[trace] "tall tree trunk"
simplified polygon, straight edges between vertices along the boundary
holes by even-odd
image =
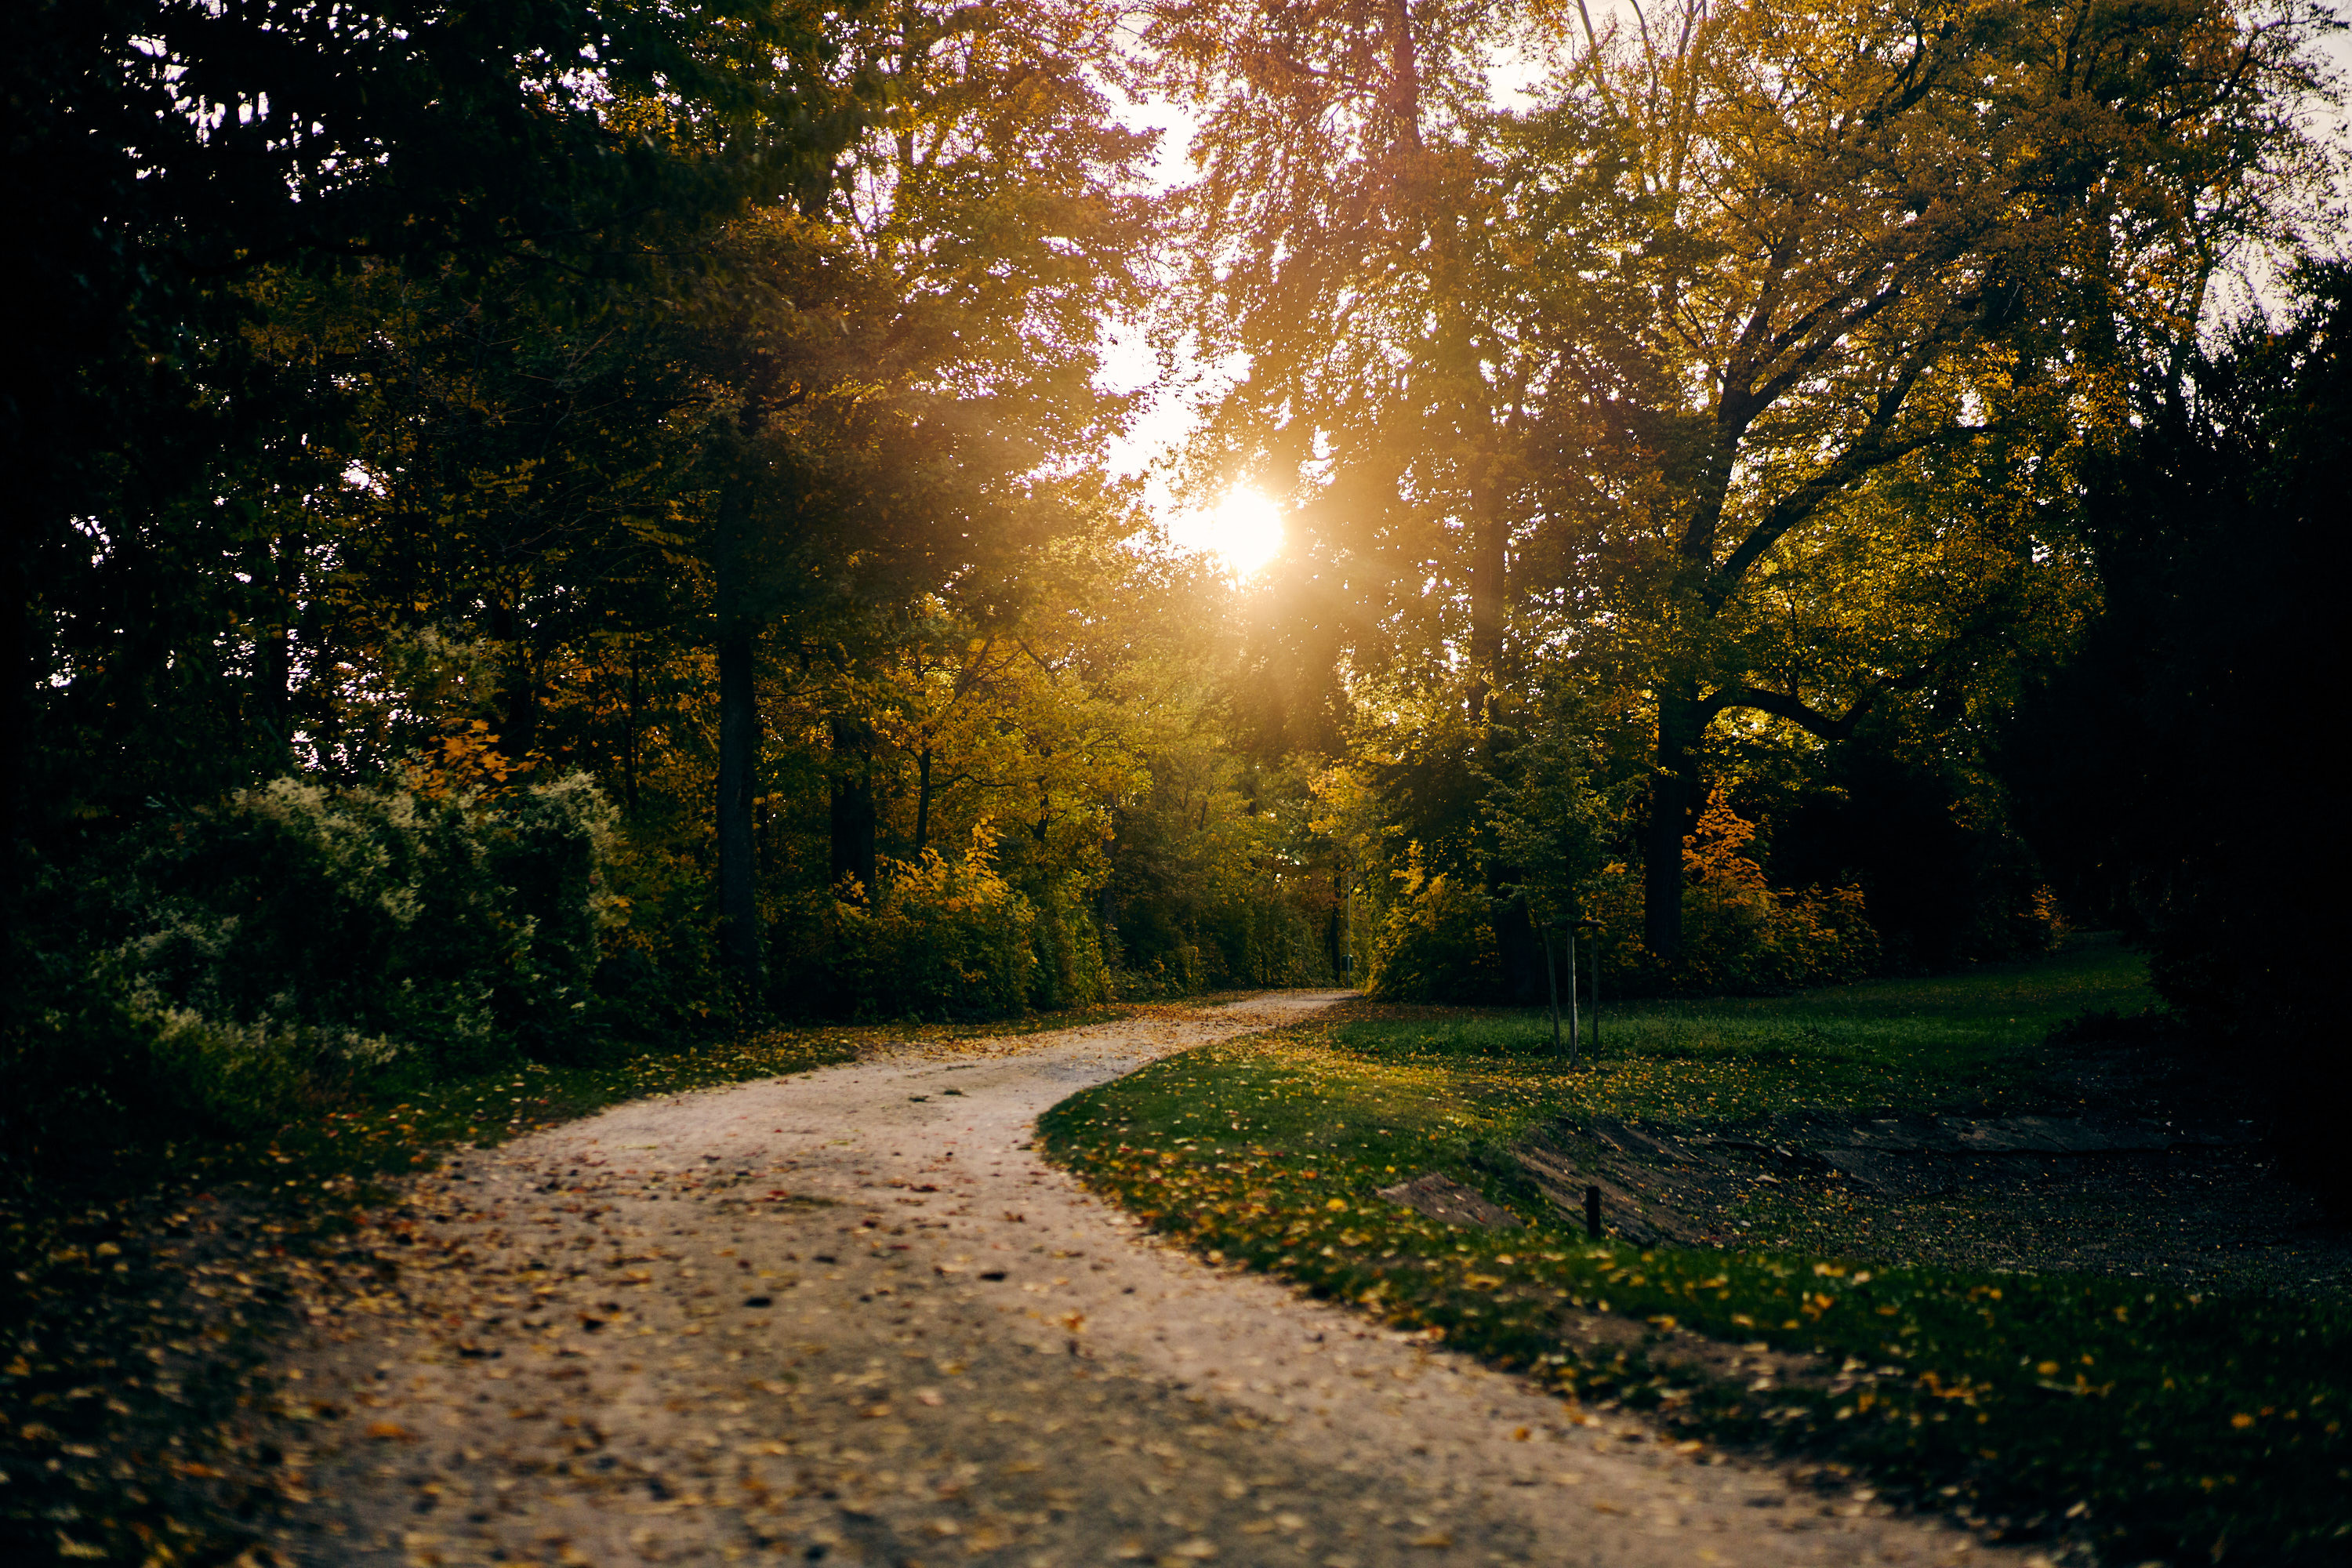
[[[1468,709],[1473,730],[1484,724],[1501,665],[1507,591],[1507,528],[1503,521],[1501,500],[1492,478],[1481,482],[1473,492],[1471,508],[1473,531],[1469,580],[1470,613]]]
[[[1655,957],[1671,966],[1680,956],[1684,881],[1683,838],[1693,827],[1706,793],[1698,773],[1697,751],[1705,731],[1696,679],[1676,677],[1660,686],[1650,817],[1644,835],[1644,942]],[[1717,407],[1715,437],[1697,457],[1696,490],[1678,548],[1690,580],[1700,586],[1697,604],[1711,619],[1736,589],[1737,582],[1717,575],[1717,540],[1742,439],[1755,413],[1752,398],[1744,395]]]
[[[1552,931],[1548,926],[1543,933],[1546,977],[1550,1021],[1550,1048],[1556,1055],[1560,1044],[1559,1013],[1558,998],[1557,972]]]
[[[1385,28],[1390,57],[1389,109],[1391,119],[1391,149],[1409,157],[1417,157],[1423,147],[1418,121],[1422,89],[1415,46],[1412,35],[1409,0],[1390,0]]]
[[[756,644],[760,623],[753,611],[749,559],[752,472],[748,450],[734,453],[721,489],[715,556],[719,689],[719,749],[716,813],[721,956],[744,1007],[756,1008],[763,990],[763,967],[757,907],[753,801],[761,729],[756,693]]]
[[[505,699],[500,749],[518,772],[524,770],[526,760],[536,747],[541,661],[534,647],[519,648]]]
[[[10,510],[16,520],[0,528],[0,1007],[9,1002],[8,991],[29,972],[16,957],[20,867],[26,861],[18,852],[19,836],[26,830],[24,814],[33,740],[31,698],[35,679],[32,589],[27,560],[31,551],[30,508],[20,502]]]
[[[1696,750],[1699,740],[1699,712],[1696,682],[1682,680],[1661,694],[1649,819],[1644,835],[1644,941],[1653,953],[1667,964],[1677,961],[1682,942],[1683,840],[1694,822],[1698,798]]]
[[[1343,955],[1343,932],[1340,900],[1341,879],[1335,873],[1334,881],[1334,902],[1328,915],[1326,939],[1330,972],[1336,984],[1344,974]]]
[[[874,792],[871,729],[859,721],[836,716],[830,724],[835,766],[831,790],[829,870],[832,882],[837,887],[845,876],[856,879],[860,900],[871,900],[875,889],[877,815]]]
[[[717,815],[722,956],[746,1004],[754,1006],[762,988],[762,960],[757,909],[753,805],[760,727],[756,693],[755,635],[751,620],[744,616],[720,636],[718,649],[720,724]]]
[[[640,740],[642,722],[642,650],[633,637],[629,645],[623,758],[624,788],[626,811],[633,821],[636,816],[639,802],[638,773]]]
[[[270,760],[270,771],[291,766],[291,598],[285,548],[264,539],[254,542],[247,553],[247,570],[259,598],[254,621],[254,717]]]
[[[932,746],[927,742],[920,749],[918,758],[918,803],[913,848],[915,856],[919,858],[927,844],[933,795],[932,774],[934,753]]]

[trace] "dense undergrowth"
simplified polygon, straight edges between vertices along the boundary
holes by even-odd
[[[555,1115],[723,1071],[748,1049],[754,1077],[772,1054],[740,1040],[791,1040],[776,1070],[796,1070],[830,1020],[986,1023],[1111,1005],[1105,953],[1077,903],[1047,889],[1033,900],[998,870],[988,834],[953,860],[929,854],[854,903],[833,896],[785,911],[803,928],[775,964],[781,993],[746,998],[713,963],[702,876],[624,832],[620,813],[584,773],[499,791],[456,787],[418,773],[401,783],[337,787],[281,779],[102,841],[68,864],[45,865],[0,1004],[0,1202],[66,1201],[281,1144],[301,1162],[341,1150],[406,1146],[407,1134],[374,1130],[375,1108],[396,1105],[428,1142],[522,1113]],[[778,1018],[810,1026],[759,1037]]]
[[[1427,1016],[1314,1025],[1188,1053],[1065,1101],[1044,1122],[1048,1150],[1085,1181],[1212,1258],[1262,1268],[1553,1384],[1572,1398],[1644,1409],[1695,1436],[1809,1453],[1870,1476],[1884,1491],[2013,1536],[2063,1539],[2108,1560],[2340,1562],[2352,1540],[2352,1443],[2343,1426],[2352,1397],[2352,1316],[2339,1305],[2185,1289],[2146,1280],[1877,1266],[1804,1251],[1651,1248],[1591,1242],[1512,1173],[1500,1147],[1537,1121],[1605,1112],[1693,1127],[1794,1108],[2031,1103],[2042,1039],[2071,1011],[2135,1001],[2140,980],[2124,955],[2092,952],[2042,966],[1954,979],[1877,984],[1794,999],[1650,1007],[1608,1018],[1596,1059],[1570,1073],[1527,1018]],[[1530,1222],[1518,1230],[1459,1230],[1380,1199],[1374,1190],[1428,1170],[1478,1186]],[[1818,1357],[1821,1376],[1763,1386],[1711,1374],[1669,1352],[1675,1327],[1724,1341]],[[1652,1330],[1641,1345],[1594,1351],[1566,1331],[1584,1312],[1630,1317]]]

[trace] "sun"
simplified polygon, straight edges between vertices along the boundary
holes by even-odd
[[[1181,514],[1170,523],[1171,539],[1180,548],[1213,553],[1238,576],[1248,577],[1270,561],[1281,549],[1284,535],[1281,509],[1272,499],[1254,488],[1244,486],[1233,488],[1213,508]]]

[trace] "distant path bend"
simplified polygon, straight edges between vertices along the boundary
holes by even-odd
[[[1797,1490],[1775,1469],[1692,1463],[1630,1416],[1580,1426],[1559,1402],[1520,1382],[1259,1277],[1214,1268],[1158,1243],[1029,1150],[1035,1117],[1060,1099],[1171,1052],[1294,1021],[1349,994],[1282,992],[1202,1013],[895,1053],[803,1076],[628,1105],[462,1160],[414,1184],[406,1209],[361,1243],[390,1257],[380,1289],[309,1302],[314,1328],[282,1370],[314,1406],[289,1461],[307,1465],[310,1498],[278,1537],[292,1559],[322,1564],[730,1563],[1309,1564],[1767,1565],[2018,1562],[1948,1527]]]

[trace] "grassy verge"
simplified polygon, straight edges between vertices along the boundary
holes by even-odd
[[[1584,1402],[1648,1409],[1693,1437],[1810,1454],[1872,1479],[1882,1490],[2013,1536],[2063,1539],[2111,1560],[2343,1562],[2352,1544],[2352,1441],[2343,1428],[2352,1394],[2352,1313],[2337,1305],[2198,1292],[2137,1280],[1864,1265],[1813,1251],[1650,1249],[1591,1243],[1515,1180],[1496,1151],[1534,1121],[1603,1111],[1695,1127],[1806,1106],[2028,1105],[2049,1093],[2041,1041],[2055,1023],[2087,1007],[2130,1010],[2139,984],[2127,959],[2095,951],[2044,966],[1945,981],[1888,983],[1798,998],[1646,1008],[1605,1022],[1602,1054],[1583,1072],[1565,1073],[1534,1017],[1440,1014],[1344,1019],[1193,1051],[1066,1100],[1043,1124],[1048,1151],[1094,1186],[1214,1259],[1250,1263],[1538,1377]],[[1517,1231],[1458,1230],[1378,1199],[1375,1189],[1433,1169],[1480,1188],[1531,1222]],[[1679,1354],[1685,1331],[1750,1350],[1800,1357],[1804,1371],[1760,1378],[1737,1360]],[[1596,1313],[1638,1332],[1584,1335]]]
[[[278,1450],[257,1415],[278,1397],[268,1373],[271,1345],[286,1330],[293,1278],[330,1260],[365,1209],[399,1200],[390,1178],[436,1162],[456,1145],[489,1145],[623,1101],[805,1071],[902,1041],[940,1046],[1080,1025],[1135,1012],[1124,1006],[1041,1016],[993,1026],[797,1027],[683,1049],[632,1053],[596,1067],[535,1066],[396,1091],[356,1092],[303,1108],[268,1137],[101,1151],[89,1163],[106,1176],[103,1199],[53,1189],[0,1210],[0,1562],[266,1563],[241,1555],[257,1537],[247,1522],[301,1500],[299,1458]]]

